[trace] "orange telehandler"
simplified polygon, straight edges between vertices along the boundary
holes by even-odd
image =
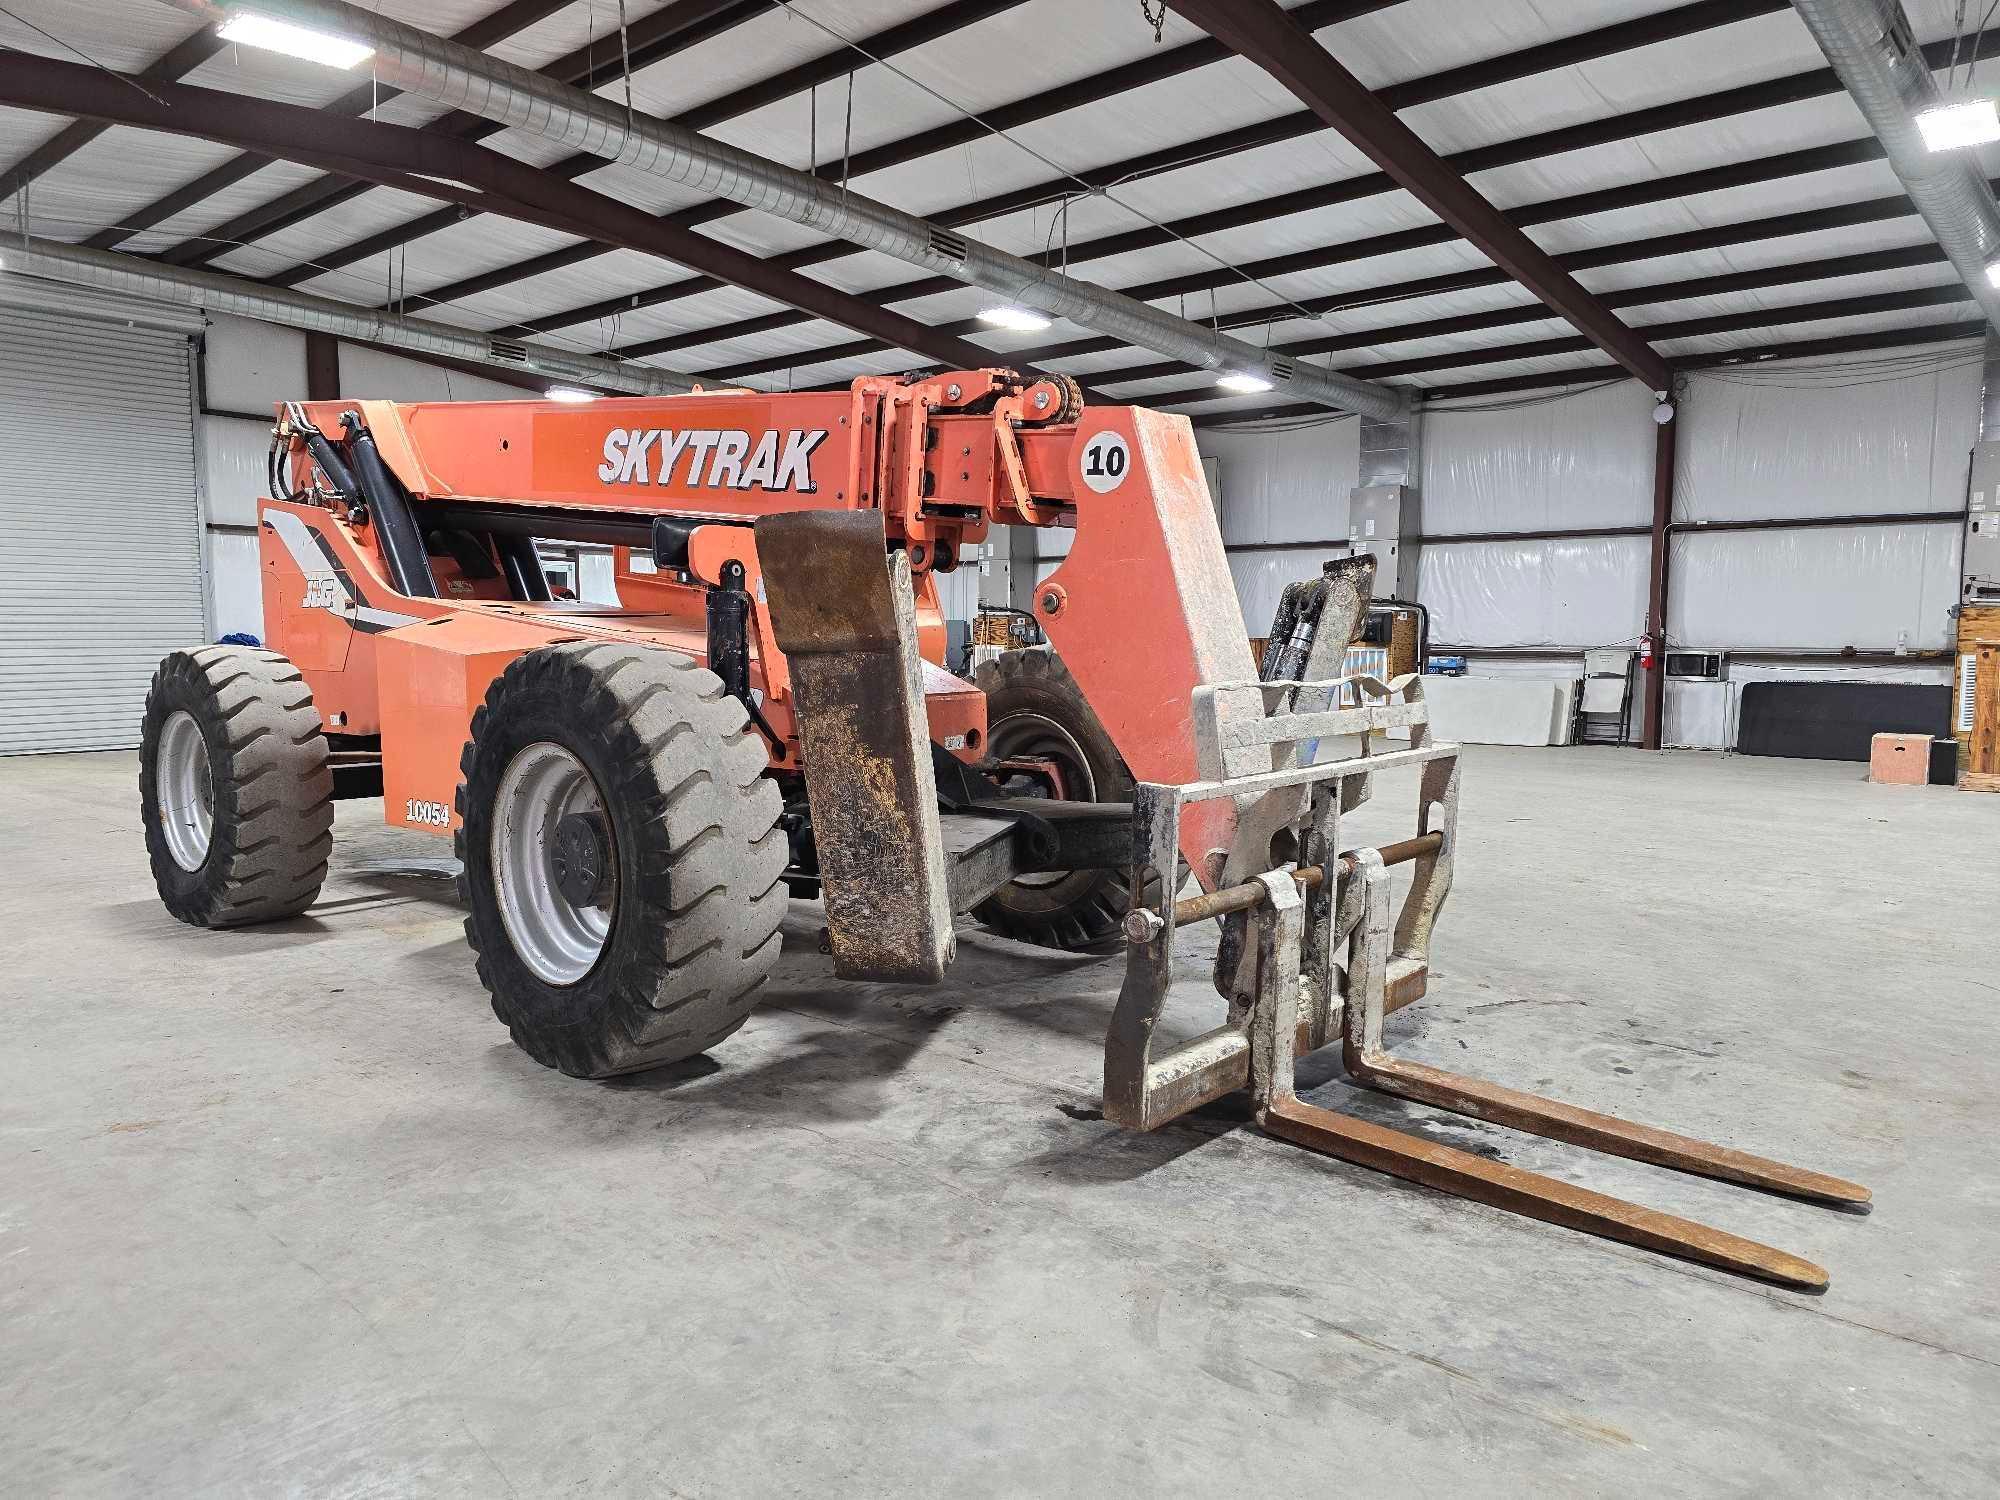
[[[1351,1077],[1371,1087],[1634,1158],[1835,1204],[1866,1202],[1856,1185],[1391,1057],[1381,1046],[1382,1016],[1425,993],[1430,934],[1452,879],[1458,750],[1433,738],[1418,677],[1342,676],[1342,662],[1370,600],[1372,560],[1348,559],[1288,591],[1263,662],[1254,662],[1188,421],[1134,407],[1085,407],[1073,381],[989,369],[858,380],[845,392],[485,403],[289,402],[279,409],[258,523],[269,650],[216,646],[174,652],[160,666],[145,709],[140,789],[152,869],[168,911],[194,925],[229,926],[293,916],[313,904],[327,871],[335,798],[381,796],[388,823],[454,839],[477,974],[519,1046],[547,1066],[592,1079],[657,1066],[711,1049],[743,1024],[777,958],[787,896],[821,895],[835,972],[844,977],[935,982],[954,958],[954,921],[966,915],[1024,941],[1078,950],[1124,945],[1127,975],[1106,1036],[1105,1115],[1144,1130],[1247,1086],[1262,1128],[1320,1151],[1538,1217],[1797,1286],[1824,1286],[1823,1270],[1786,1253],[1298,1101],[1293,1056],[1338,1041]],[[1074,528],[1074,546],[1033,597],[1051,648],[1003,654],[968,683],[946,672],[936,580],[997,525]],[[1181,926],[1222,920],[1214,977],[1227,1019],[1192,1041],[1155,1046]],[[1400,844],[1342,851],[1338,824],[1382,770],[1418,770],[1418,830]],[[537,539],[609,545],[618,604],[552,598]],[[1389,868],[1412,870],[1400,912],[1392,912]]]

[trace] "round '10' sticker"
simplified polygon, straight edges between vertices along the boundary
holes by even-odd
[[[1081,475],[1087,487],[1096,493],[1106,493],[1118,487],[1126,478],[1130,468],[1130,453],[1125,439],[1116,432],[1104,431],[1093,436],[1084,446],[1081,457]]]

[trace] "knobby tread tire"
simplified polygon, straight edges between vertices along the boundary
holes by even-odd
[[[300,670],[278,652],[231,646],[211,646],[172,652],[161,662],[149,689],[142,727],[140,789],[148,854],[157,889],[169,912],[183,922],[202,927],[233,927],[277,920],[302,913],[317,899],[326,875],[332,842],[333,780],[319,714]],[[157,757],[161,732],[173,713],[187,711],[200,728],[209,759],[214,795],[210,847],[199,870],[183,870],[168,848],[162,828]]]
[[[457,795],[460,894],[470,912],[464,928],[496,1015],[529,1057],[575,1077],[600,1078],[662,1066],[709,1050],[744,1024],[779,956],[789,844],[778,822],[783,806],[763,741],[717,677],[679,653],[619,643],[585,642],[544,647],[521,656],[494,682],[473,720]],[[515,753],[541,741],[558,744],[576,756],[595,780],[612,836],[618,899],[605,946],[594,967],[574,985],[550,985],[520,960],[507,933],[495,892],[491,842],[497,791]]]
[[[1012,713],[1034,713],[1064,727],[1085,755],[1094,781],[1094,801],[1130,802],[1136,781],[1064,662],[1044,649],[1007,652],[979,666],[974,681],[987,697],[989,745]],[[1101,951],[1122,943],[1121,923],[1131,903],[1130,878],[1121,870],[1076,871],[1053,886],[1008,885],[973,910],[975,919],[1005,936],[1040,946],[1079,952]]]

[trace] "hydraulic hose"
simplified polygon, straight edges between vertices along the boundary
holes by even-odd
[[[416,525],[406,492],[388,468],[357,411],[342,414],[348,431],[348,448],[354,463],[354,480],[370,509],[391,583],[399,593],[409,597],[438,597],[438,590],[421,533]]]

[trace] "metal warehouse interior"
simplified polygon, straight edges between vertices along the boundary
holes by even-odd
[[[2000,1492],[1994,917],[2000,828],[2000,25],[1974,0],[8,0],[0,4],[0,1248],[0,1491],[10,1494],[1171,1494],[1342,1481],[1394,1494],[1974,1494]]]

